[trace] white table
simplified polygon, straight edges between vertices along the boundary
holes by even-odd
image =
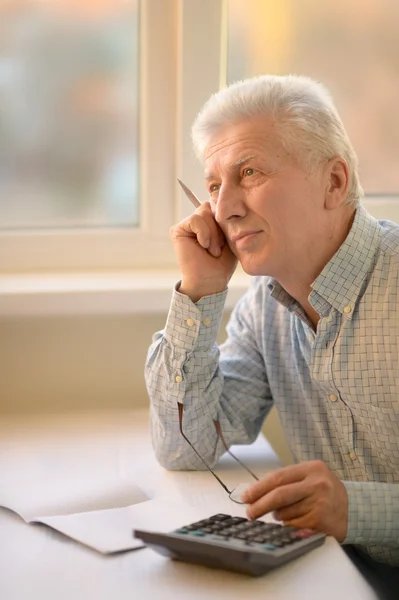
[[[336,541],[328,537],[324,546],[258,579],[234,573],[171,561],[146,548],[109,556],[101,555],[43,525],[27,525],[16,513],[0,508],[0,600],[103,600],[107,599],[132,600],[142,598],[159,600],[194,599],[212,600],[217,599],[308,600],[375,600],[376,596],[346,556]],[[209,515],[218,512],[232,512],[232,504],[223,490],[208,472],[168,472],[158,465],[150,446],[147,411],[132,411],[38,417],[4,416],[0,418],[0,495],[2,486],[16,485],[23,478],[38,482],[57,478],[57,485],[70,485],[86,476],[93,482],[105,479],[111,487],[119,478],[132,478],[149,497],[188,503],[193,506],[209,509]],[[260,475],[277,465],[277,458],[265,440],[261,436],[252,446],[236,448],[238,456]],[[234,485],[243,480],[243,470],[228,456],[224,456],[216,472],[229,484]]]

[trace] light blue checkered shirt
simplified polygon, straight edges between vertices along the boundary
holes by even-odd
[[[255,440],[271,406],[275,404],[293,455],[297,462],[321,458],[345,484],[349,498],[349,519],[346,543],[363,545],[373,559],[399,566],[399,226],[389,221],[376,221],[360,206],[346,240],[312,285],[309,302],[321,317],[315,334],[301,306],[275,281],[267,277],[254,278],[252,286],[236,306],[229,323],[227,341],[219,348],[215,342],[227,292],[204,297],[194,305],[187,296],[174,292],[165,330],[155,334],[148,356],[146,378],[151,401],[151,424],[154,449],[160,462],[169,469],[203,469],[202,464],[179,433],[177,402],[183,402],[185,432],[198,451],[209,464],[215,464],[224,451],[212,421],[219,418],[227,444],[248,444]]]

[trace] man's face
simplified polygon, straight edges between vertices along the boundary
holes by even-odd
[[[214,217],[224,232],[229,245],[247,273],[254,275],[270,275],[278,279],[290,274],[295,267],[295,261],[309,259],[317,250],[315,242],[325,224],[323,218],[325,181],[320,170],[314,175],[310,175],[301,168],[295,158],[284,151],[270,121],[264,118],[259,118],[226,127],[213,136],[204,153],[206,182]]]

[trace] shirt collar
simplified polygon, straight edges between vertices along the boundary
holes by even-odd
[[[312,285],[312,291],[309,296],[309,301],[320,316],[325,316],[329,311],[331,306],[351,319],[354,306],[360,294],[362,285],[367,275],[371,271],[380,242],[380,225],[366,210],[363,206],[359,204],[349,234],[334,256],[329,261]],[[276,279],[270,278],[268,285],[272,296],[292,312],[297,303],[284,289]]]
[[[309,301],[319,314],[325,313],[325,301],[340,312],[345,313],[348,318],[352,315],[354,306],[361,293],[361,288],[366,277],[371,270],[380,244],[381,231],[379,223],[360,205],[357,209],[351,229],[345,240],[336,253],[330,260],[313,283]]]

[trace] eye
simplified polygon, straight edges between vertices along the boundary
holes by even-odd
[[[246,177],[254,175],[255,171],[253,168],[245,168],[244,171],[244,176]]]
[[[219,191],[220,187],[220,185],[218,184],[211,184],[209,187],[209,193],[211,194],[216,192]]]

